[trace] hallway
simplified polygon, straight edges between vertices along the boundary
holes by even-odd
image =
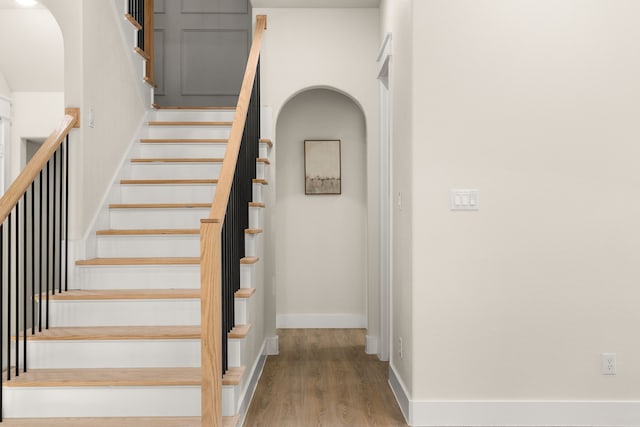
[[[322,426],[330,427],[391,426],[407,426],[388,384],[388,363],[378,361],[376,356],[364,354],[365,331],[360,329],[278,329],[280,354],[268,357],[244,424],[245,427],[299,427]]]

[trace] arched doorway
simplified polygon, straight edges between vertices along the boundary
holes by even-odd
[[[365,118],[361,108],[350,98],[332,89],[316,88],[300,92],[288,101],[278,115],[276,127],[277,143],[276,160],[275,263],[276,285],[276,323],[279,328],[362,328],[367,327],[367,285],[366,268],[367,246],[367,208],[366,135]],[[341,194],[305,195],[305,140],[339,140],[341,148]]]

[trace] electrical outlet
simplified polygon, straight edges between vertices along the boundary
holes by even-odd
[[[399,339],[398,337],[398,354],[400,359],[403,359],[403,340],[401,336]]]
[[[616,375],[617,367],[616,353],[602,353],[601,358],[601,373],[604,375]]]

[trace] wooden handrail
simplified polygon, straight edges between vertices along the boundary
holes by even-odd
[[[267,24],[267,19],[266,15],[258,15],[256,19],[256,28],[246,67],[241,89],[226,151],[222,168],[221,168],[219,180],[209,217],[215,222],[223,223],[231,188],[247,114],[258,63],[263,34]]]
[[[248,59],[226,151],[209,217],[201,220],[200,234],[201,260],[201,370],[202,374],[201,395],[201,427],[222,427],[222,327],[221,323],[222,251],[222,238],[221,233],[235,171],[258,64],[263,33],[266,28],[266,15],[258,15],[256,22],[256,28]]]
[[[66,114],[60,123],[43,144],[5,193],[0,200],[0,225],[4,221],[28,189],[37,176],[59,147],[71,130],[76,124],[77,118],[71,115]]]
[[[155,86],[154,63],[154,0],[145,0],[144,7],[145,12],[144,21],[144,28],[145,52],[148,56],[145,66],[145,70],[146,77],[153,86]]]

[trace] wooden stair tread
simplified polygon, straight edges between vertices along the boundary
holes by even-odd
[[[258,262],[259,261],[259,257],[245,257],[240,259],[240,263],[243,264],[254,264]]]
[[[257,229],[258,228],[254,229],[245,229],[245,234],[259,234],[263,232],[263,230],[261,229]]]
[[[263,143],[268,145],[269,147],[273,147],[273,143],[271,139],[265,138],[261,138],[259,141],[259,143]]]
[[[5,418],[2,423],[3,427],[201,427],[201,417],[118,417],[108,418],[104,418],[41,418],[17,419]],[[238,417],[223,417],[223,427],[235,427],[238,421]]]
[[[235,111],[237,106],[160,106],[154,103],[152,105],[154,109],[161,110],[220,110]]]
[[[270,165],[270,163],[269,159],[265,158],[258,158],[255,160],[259,163],[263,163],[267,165]]]
[[[29,341],[43,341],[98,340],[154,340],[177,339],[195,339],[199,340],[201,336],[200,326],[102,326],[98,327],[53,327],[42,331],[35,335],[29,337]]]
[[[234,122],[224,121],[148,121],[149,126],[207,126],[211,127],[216,126],[231,126]]]
[[[265,203],[261,202],[250,202],[249,205],[249,207],[265,208]]]
[[[185,143],[220,144],[224,144],[228,143],[228,139],[196,139],[182,138],[178,139],[174,138],[143,138],[139,140],[142,143]]]
[[[144,299],[200,299],[200,290],[198,289],[124,289],[122,290],[73,290],[53,295],[49,295],[49,300],[67,301],[84,300],[121,300]]]
[[[58,387],[139,386],[201,386],[201,373],[200,368],[91,368],[89,369],[33,369],[16,377],[3,385],[7,387]]]
[[[115,209],[156,209],[160,208],[164,209],[195,208],[210,208],[212,204],[208,203],[123,203],[119,204],[110,204],[108,208]]]
[[[242,288],[235,292],[234,297],[240,299],[245,299],[250,297],[256,292],[256,288]]]
[[[142,30],[143,28],[141,24],[137,22],[137,21],[131,14],[127,13],[125,13],[125,17],[136,29],[137,30]]]
[[[245,367],[230,367],[227,371],[223,376],[222,383],[224,385],[238,385],[242,379],[245,371]]]
[[[229,332],[228,337],[228,338],[233,339],[241,339],[246,338],[251,328],[251,324],[244,324],[242,325],[235,325],[233,329]]]
[[[120,181],[120,185],[182,185],[205,184],[217,184],[219,180],[215,179],[124,179]]]
[[[268,181],[265,179],[254,179],[251,181],[255,184],[257,184],[268,185]]]
[[[105,230],[99,230],[95,233],[98,235],[109,235],[113,236],[122,235],[200,235],[200,229],[107,229]]]
[[[110,266],[133,265],[200,265],[200,257],[146,257],[144,258],[96,258],[76,261],[76,265]]]
[[[223,163],[223,158],[133,158],[130,163]]]

